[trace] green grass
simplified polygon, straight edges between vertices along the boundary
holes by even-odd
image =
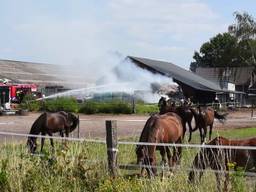
[[[102,144],[90,143],[68,142],[68,147],[63,147],[62,143],[55,141],[55,153],[52,154],[47,140],[45,147],[44,157],[37,156],[33,156],[28,153],[24,142],[19,143],[15,141],[1,144],[0,157],[0,191],[76,191],[74,192],[83,191],[138,191],[151,191],[155,192],[166,191],[216,191],[216,186],[215,177],[213,173],[209,171],[205,173],[200,183],[190,184],[187,181],[187,173],[186,169],[190,167],[194,157],[198,149],[193,149],[187,148],[183,149],[182,160],[180,168],[174,172],[174,176],[166,177],[162,180],[159,176],[152,180],[145,178],[138,178],[133,175],[140,172],[139,170],[130,171],[126,170],[118,170],[119,176],[115,179],[109,178],[107,170],[107,163],[106,146]],[[129,145],[118,145],[118,164],[127,164],[136,163],[135,146]],[[232,186],[231,191],[254,191],[254,179],[248,179],[240,175],[231,175],[232,181]],[[236,129],[213,132],[214,136],[219,135],[231,138],[240,138],[256,136],[256,128],[248,129]],[[193,134],[193,143],[199,143],[199,138],[198,134]],[[137,141],[138,137],[124,138],[121,140]],[[158,163],[160,160],[159,151],[157,154]]]

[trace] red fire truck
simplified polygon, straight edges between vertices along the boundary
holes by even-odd
[[[10,84],[0,83],[0,104],[2,105],[6,103],[20,103],[26,94],[30,94],[37,91],[37,86],[34,84]]]

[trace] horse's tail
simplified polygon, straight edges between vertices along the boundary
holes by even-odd
[[[32,125],[32,126],[30,130],[29,134],[36,135],[40,134],[41,130],[42,132],[42,127],[46,122],[47,115],[45,112],[39,116]],[[30,149],[31,152],[34,152],[36,145],[36,137],[32,136],[28,136],[27,144]]]
[[[221,114],[219,113],[215,110],[214,111],[214,118],[218,119],[219,121],[223,123],[225,121],[228,114],[228,113]]]
[[[194,108],[190,108],[190,110],[195,120],[195,126],[192,130],[192,132],[196,131],[198,128],[197,124],[198,122],[197,118],[198,120],[198,114]]]

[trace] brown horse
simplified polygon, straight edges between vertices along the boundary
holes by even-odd
[[[195,179],[195,175],[199,175],[199,181],[203,175],[203,171],[198,170],[203,170],[209,167],[217,172],[214,174],[216,175],[217,185],[218,191],[221,191],[220,181],[221,171],[224,171],[225,175],[224,190],[222,191],[227,191],[227,188],[229,180],[229,175],[227,171],[229,171],[229,164],[231,163],[235,166],[234,169],[236,172],[237,167],[241,167],[246,171],[255,171],[256,165],[256,150],[242,149],[231,149],[209,148],[203,148],[199,151],[194,159],[192,166],[192,170],[189,174],[189,181],[194,183]],[[256,146],[256,138],[247,139],[239,140],[230,140],[226,138],[222,137],[216,137],[206,145],[216,145],[239,146]]]
[[[161,115],[152,115],[147,121],[145,125],[141,134],[139,142],[158,143],[181,143],[182,141],[183,129],[180,117],[176,114],[172,112]],[[137,159],[137,163],[141,165],[148,165],[153,167],[149,168],[146,168],[149,176],[156,175],[157,169],[155,168],[156,162],[156,155],[155,153],[156,149],[160,151],[162,158],[163,163],[166,163],[166,158],[165,154],[167,153],[168,160],[170,168],[176,164],[176,162],[180,160],[181,154],[181,148],[173,148],[173,155],[171,160],[171,153],[169,147],[156,146],[138,145],[136,149]]]
[[[190,111],[191,107],[185,103],[186,104],[177,107],[175,104],[175,102],[172,102],[170,99],[166,101],[167,100],[163,97],[161,97],[158,103],[159,109],[159,114],[163,114],[169,112],[173,112],[177,114],[181,117],[183,128],[183,138],[184,138],[186,131],[186,126],[188,123],[189,131],[189,137],[188,141],[190,142],[192,138],[192,124],[193,114],[191,110]]]
[[[79,122],[78,118],[74,115],[71,113],[67,113],[63,111],[62,111],[55,113],[51,113],[45,112],[38,117],[33,124],[29,133],[29,134],[38,135],[40,134],[44,136],[47,134],[52,137],[53,133],[59,132],[62,137],[64,137],[64,131],[67,138],[68,137],[70,132],[72,132],[77,126]],[[36,142],[36,137],[30,136],[28,138],[27,144],[30,150],[30,152],[34,153],[36,149],[37,145]],[[45,138],[41,138],[41,152],[43,149]],[[50,138],[51,146],[54,147],[53,140],[54,139]]]
[[[209,125],[209,140],[211,140],[212,131],[214,120],[214,118],[216,118],[220,121],[222,122],[226,120],[227,113],[225,114],[220,114],[215,110],[211,107],[207,107],[203,109],[200,107],[198,107],[198,111],[192,108],[190,109],[193,114],[196,123],[196,127],[191,131],[195,132],[198,128],[200,132],[201,143],[203,143],[205,140],[207,133],[207,128]]]

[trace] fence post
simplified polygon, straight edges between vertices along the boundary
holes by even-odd
[[[108,169],[111,176],[116,177],[117,175],[117,153],[118,149],[117,148],[117,121],[115,120],[107,120],[106,123],[106,141],[107,147],[108,165]]]
[[[78,121],[78,125],[77,126],[78,130],[77,134],[77,138],[80,138],[80,119],[79,114],[77,115]]]

